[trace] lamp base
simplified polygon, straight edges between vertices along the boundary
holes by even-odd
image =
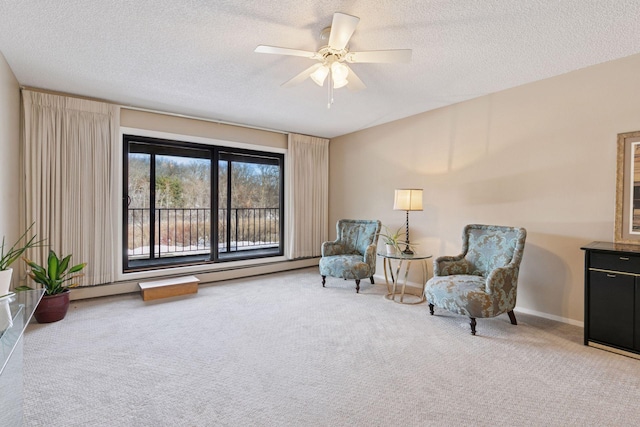
[[[415,253],[410,249],[409,242],[409,212],[407,209],[406,214],[406,223],[405,227],[406,231],[406,246],[402,253],[406,255],[412,255]]]

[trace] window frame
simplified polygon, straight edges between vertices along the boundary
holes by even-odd
[[[122,230],[120,234],[122,241],[121,249],[122,275],[152,270],[190,266],[207,265],[246,260],[276,257],[283,257],[285,250],[285,154],[278,151],[263,151],[251,148],[243,148],[230,145],[214,144],[142,135],[130,132],[122,132],[122,215],[121,220]],[[131,151],[132,144],[134,148],[144,146],[149,147],[153,152],[152,159],[157,155],[168,155],[197,158],[209,158],[211,167],[210,192],[211,199],[210,208],[210,238],[215,236],[215,240],[210,239],[211,244],[209,253],[205,255],[186,255],[156,259],[151,262],[139,262],[132,267],[128,252],[128,218],[129,154],[135,152],[147,154],[148,151],[138,150]],[[279,221],[278,225],[279,239],[277,250],[242,250],[220,256],[218,248],[218,177],[218,157],[221,153],[231,159],[268,159],[269,164],[279,164]],[[155,192],[151,187],[155,179],[154,162],[151,161],[150,192]],[[190,155],[184,156],[185,150],[190,151]],[[155,242],[150,241],[149,245],[152,249]],[[150,203],[156,198],[150,196]],[[227,198],[233,196],[228,191]],[[154,206],[149,205],[150,213]],[[178,138],[182,135],[171,135]],[[155,230],[150,234],[155,236]]]

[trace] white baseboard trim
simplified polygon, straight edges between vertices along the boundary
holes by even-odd
[[[374,276],[374,280],[376,284],[386,284],[384,274],[380,275],[381,274],[375,274]],[[406,286],[422,289],[422,284],[417,282],[409,281],[406,284]],[[400,286],[402,282],[403,284],[404,282],[404,275],[399,284],[398,282],[398,286]],[[392,286],[392,284],[390,281],[389,285]]]
[[[196,276],[200,281],[200,285],[221,281],[291,270],[317,266],[319,262],[319,258],[304,258],[306,259],[293,260],[248,266],[198,273],[188,274],[191,276]],[[84,287],[72,289],[70,297],[71,300],[76,300],[123,294],[140,292],[139,282],[146,279],[132,280],[101,285]],[[165,278],[180,277],[184,275],[165,275],[159,274],[158,278]]]
[[[520,307],[516,307],[514,311],[521,312],[525,314],[529,314],[548,319],[580,327],[584,327],[584,322],[573,319],[568,318],[554,315],[534,310],[524,308]]]

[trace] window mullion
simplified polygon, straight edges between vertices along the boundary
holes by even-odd
[[[210,208],[210,234],[209,238],[210,242],[210,260],[217,261],[219,256],[218,240],[219,238],[219,223],[218,218],[219,206],[219,202],[217,194],[219,186],[218,178],[219,172],[219,166],[216,157],[216,149],[214,148],[210,150],[210,159],[211,169],[210,176],[210,201],[211,199]]]
[[[226,213],[227,230],[226,231],[226,248],[227,254],[231,253],[231,199],[232,201],[231,192],[231,187],[232,165],[232,161],[227,161],[227,190],[226,194],[227,198],[226,203],[227,208]],[[237,229],[237,222],[235,226]]]
[[[150,259],[155,259],[156,230],[156,159],[156,155],[152,153],[150,159],[150,187],[149,191],[150,195],[149,206],[150,206],[149,217],[150,224],[149,228],[150,238],[149,242],[150,248]]]

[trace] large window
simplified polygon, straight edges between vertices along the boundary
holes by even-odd
[[[173,141],[129,135],[124,135],[124,150],[123,259],[124,271],[130,271],[171,266],[283,255],[283,154]]]

